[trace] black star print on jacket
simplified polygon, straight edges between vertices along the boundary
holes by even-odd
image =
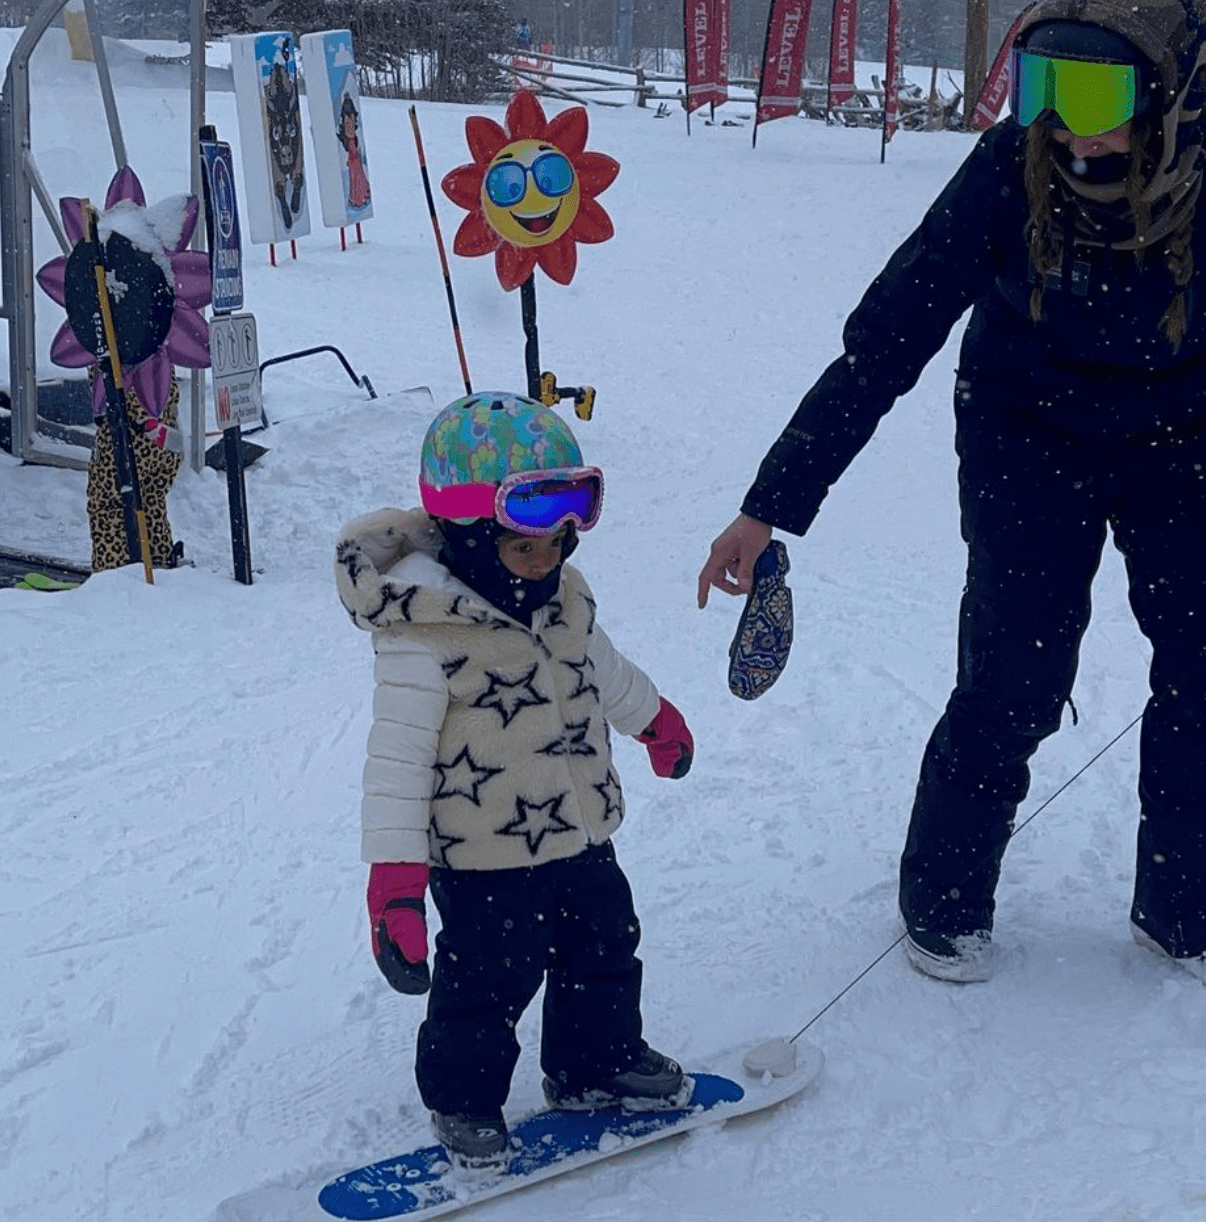
[[[538,750],[542,754],[553,756],[575,755],[584,756],[594,756],[598,754],[597,749],[586,739],[592,720],[588,717],[581,721],[566,723],[565,734]]]
[[[490,684],[487,690],[472,703],[476,708],[494,708],[500,715],[505,729],[523,708],[550,704],[550,700],[535,689],[534,682],[539,666],[534,664],[520,679],[510,680],[489,669],[485,672]]]
[[[546,835],[575,831],[574,825],[562,818],[559,812],[566,794],[559,794],[542,803],[533,802],[521,796],[516,798],[516,816],[499,830],[500,835],[523,837],[532,856],[537,857],[541,843]]]
[[[481,805],[480,788],[494,776],[501,774],[505,769],[479,766],[472,757],[466,745],[450,763],[435,762],[434,769],[437,778],[432,800],[459,796],[467,799],[477,806]]]
[[[584,696],[589,696],[597,699],[599,693],[598,688],[587,679],[588,672],[593,672],[593,663],[588,653],[578,662],[563,660],[563,664],[575,673],[576,687],[568,693],[568,698],[572,700]]]
[[[606,778],[602,783],[596,784],[592,787],[602,796],[604,804],[603,818],[605,822],[613,818],[620,818],[623,814],[622,792],[619,780],[609,768]]]

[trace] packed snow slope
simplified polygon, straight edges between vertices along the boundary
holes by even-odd
[[[972,145],[967,135],[900,133],[880,165],[878,133],[797,120],[768,124],[751,152],[748,107],[730,106],[736,127],[628,108],[591,108],[589,147],[618,158],[622,173],[603,197],[616,237],[583,249],[570,287],[538,279],[540,357],[562,382],[599,388],[594,420],[573,423],[589,460],[607,471],[606,513],[578,552],[610,635],[687,715],[698,743],[694,771],[679,784],[655,779],[638,743],[616,744],[631,813],[616,842],[642,913],[647,1037],[691,1066],[720,1048],[804,1028],[828,1059],[817,1086],[773,1113],[619,1158],[478,1211],[496,1221],[692,1222],[1186,1222],[1206,1216],[1206,988],[1130,942],[1127,924],[1136,814],[1133,728],[1016,835],[999,892],[1000,971],[987,985],[945,986],[913,973],[897,948],[894,877],[921,749],[952,684],[961,565],[950,405],[955,338],[885,422],[802,541],[789,537],[798,640],[778,686],[752,705],[729,696],[723,674],[738,605],[717,595],[705,613],[695,609],[695,575],[800,394],[839,349],[842,318]],[[321,224],[273,269],[262,246],[246,250],[247,305],[257,316],[262,358],[332,342],[381,392],[371,401],[328,355],[274,366],[265,373],[268,454],[247,472],[255,584],[232,581],[224,481],[212,471],[182,473],[170,497],[171,522],[196,565],[143,581],[136,568],[99,575],[67,595],[0,591],[6,725],[0,755],[0,1217],[7,1222],[206,1222],[225,1196],[386,1156],[429,1136],[410,1070],[422,1000],[391,993],[370,958],[358,848],[359,777],[370,714],[372,650],[334,598],[331,545],[342,521],[383,504],[414,504],[418,445],[431,414],[463,390],[405,104],[367,100],[363,120],[376,215],[346,252]],[[1111,552],[1099,577],[1071,722],[1037,756],[1027,817],[1137,717],[1145,698],[1147,649],[1128,618],[1120,560]],[[102,197],[113,168],[94,81],[52,44],[35,65],[35,151],[52,194]],[[131,56],[115,75],[130,157],[152,200],[187,189],[187,88]],[[87,559],[83,474],[0,459],[0,543]],[[454,259],[451,273],[474,387],[523,389],[520,299],[499,289],[490,259]],[[468,159],[464,119],[503,108],[419,105],[433,179]],[[538,1099],[535,1012],[524,1019],[512,1114]],[[213,93],[208,116],[238,148],[232,95]],[[39,334],[47,347],[60,318],[39,298]],[[439,198],[446,244],[464,215]],[[38,264],[57,253],[42,227]]]

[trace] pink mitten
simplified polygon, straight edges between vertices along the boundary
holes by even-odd
[[[689,772],[693,760],[694,744],[692,736],[681,713],[670,701],[661,696],[659,711],[648,727],[637,736],[637,740],[646,745],[654,774],[665,778],[680,779]]]
[[[178,430],[171,427],[158,418],[150,417],[142,424],[145,437],[152,445],[173,453],[183,453],[182,436]]]
[[[428,948],[424,898],[428,881],[429,868],[426,863],[374,863],[370,869],[367,893],[374,956],[380,970],[392,987],[401,993],[418,994],[427,992],[430,986],[430,974],[427,962]]]

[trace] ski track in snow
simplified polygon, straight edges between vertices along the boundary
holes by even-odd
[[[382,504],[413,504],[419,439],[435,407],[461,391],[442,287],[403,106],[365,101],[376,216],[347,253],[321,228],[276,270],[247,247],[247,302],[259,321],[261,357],[335,341],[382,396],[371,402],[328,356],[271,368],[265,376],[268,454],[247,473],[255,585],[232,582],[222,476],[184,472],[171,493],[172,522],[197,567],[159,575],[152,591],[134,570],[100,575],[69,596],[0,591],[8,719],[0,761],[0,952],[6,1003],[0,1042],[0,1217],[7,1222],[122,1222],[152,1210],[168,1222],[208,1222],[222,1197],[367,1162],[429,1139],[410,1071],[422,1001],[391,994],[370,962],[357,844],[359,781],[371,696],[369,643],[339,609],[330,578],[331,544],[342,521]],[[806,541],[790,540],[797,639],[787,673],[758,703],[741,705],[724,691],[725,654],[738,608],[718,595],[705,615],[694,611],[695,573],[803,388],[837,352],[844,314],[971,145],[966,136],[901,133],[879,166],[877,134],[788,121],[767,127],[751,155],[748,128],[692,127],[628,108],[592,111],[589,147],[617,156],[623,172],[602,199],[618,231],[608,245],[584,248],[572,286],[538,282],[541,351],[562,382],[598,385],[596,419],[575,431],[607,476],[607,513],[580,553],[609,632],[688,715],[699,747],[692,776],[677,786],[654,780],[639,745],[616,744],[631,814],[616,844],[638,894],[649,1040],[684,1059],[804,1026],[896,940],[894,876],[920,753],[953,678],[955,618],[962,579],[949,408],[956,336],[829,497]],[[923,980],[894,949],[808,1029],[828,1063],[815,1088],[775,1112],[637,1152],[468,1214],[509,1222],[756,1218],[761,1222],[1186,1222],[1206,1216],[1206,991],[1131,943],[1126,927],[1134,841],[1137,732],[1133,730],[1016,836],[999,891],[1000,971],[990,984],[958,988]],[[1142,709],[1147,651],[1128,617],[1120,561],[1104,562],[1071,723],[1038,754],[1025,819]],[[39,163],[52,193],[102,196],[111,168],[87,70],[49,52],[34,71]],[[5,542],[82,560],[88,554],[83,473],[20,466],[0,455]],[[133,58],[116,72],[131,157],[152,201],[184,188],[186,91],[151,82]],[[513,387],[523,368],[518,295],[500,292],[489,260],[456,260],[452,272],[475,387]],[[464,116],[501,108],[420,107],[432,177],[465,160]],[[524,1049],[510,1106],[515,1115],[538,1102],[536,1009],[520,1025]],[[211,94],[210,117],[238,150],[232,98]],[[43,351],[60,319],[39,299]],[[460,215],[440,199],[446,243]],[[40,225],[38,264],[54,252]]]

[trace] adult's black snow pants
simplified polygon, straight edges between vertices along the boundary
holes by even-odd
[[[1125,560],[1132,612],[1152,647],[1150,689],[1141,730],[1139,787],[1140,813],[1132,920],[1172,954],[1185,957],[1206,952],[1206,432],[1109,443],[1068,437],[1035,421],[959,422],[961,529],[968,546],[968,571],[960,611],[957,683],[924,754],[900,872],[900,908],[908,925],[954,935],[991,929],[1000,866],[1018,807],[1029,787],[1028,761],[1042,739],[1057,729],[1075,679],[1079,646],[1090,616],[1090,589],[1109,529]]]
[[[640,1001],[642,969],[635,952],[641,936],[630,889],[610,843],[589,848],[575,857],[531,868],[490,871],[431,870],[430,890],[441,918],[426,1020],[419,1030],[416,1075],[423,1102],[433,1111],[487,1115],[504,1105],[520,1050],[515,1029],[524,1010],[545,982],[540,1060],[544,1072],[576,1090],[597,1086],[631,1066],[642,1052]]]

